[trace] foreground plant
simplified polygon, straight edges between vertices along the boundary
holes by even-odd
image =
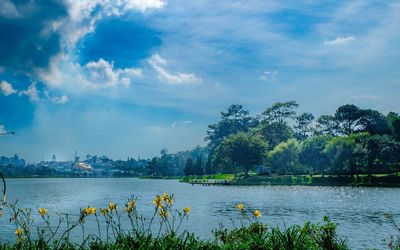
[[[11,213],[10,222],[15,224],[16,228],[15,235],[16,239],[14,243],[0,243],[0,249],[250,249],[327,249],[331,250],[342,249],[348,249],[344,241],[336,235],[336,225],[325,218],[323,224],[315,224],[307,223],[303,226],[293,226],[283,230],[276,227],[269,227],[260,221],[263,215],[259,210],[248,210],[242,202],[236,206],[241,215],[240,226],[229,230],[222,226],[213,232],[213,238],[209,240],[202,240],[186,230],[181,229],[183,222],[188,219],[192,209],[188,207],[181,209],[174,208],[175,200],[173,195],[164,193],[155,197],[153,201],[154,211],[150,218],[146,218],[137,212],[138,200],[134,195],[122,206],[112,202],[105,207],[99,209],[89,206],[80,210],[79,214],[56,213],[58,221],[51,225],[50,214],[52,213],[45,208],[39,208],[37,212],[42,220],[41,225],[34,225],[31,210],[17,208],[16,203],[7,205]],[[97,233],[85,231],[85,226],[88,220],[95,220],[97,227]],[[123,221],[130,221],[130,227],[122,226]],[[76,239],[76,234],[81,235],[81,239]],[[74,234],[75,238],[70,237]]]
[[[388,248],[392,250],[400,250],[400,226],[398,225],[394,219],[392,214],[385,214],[385,218],[389,220],[392,224],[396,230],[398,235],[397,237],[396,237],[392,235],[388,243]]]

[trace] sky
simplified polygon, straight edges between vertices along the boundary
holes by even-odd
[[[295,100],[300,104],[299,112],[311,112],[317,115],[332,114],[338,106],[349,103],[365,108],[373,108],[385,113],[392,111],[399,112],[400,78],[400,1],[343,0],[327,1],[308,0],[296,1],[274,0],[207,0],[197,1],[175,0],[61,0],[0,0],[0,132],[15,131],[16,136],[0,136],[0,155],[10,156],[15,153],[31,162],[50,159],[54,153],[59,160],[70,160],[76,150],[81,157],[87,154],[106,155],[115,159],[125,159],[129,156],[147,158],[158,154],[162,148],[167,148],[170,153],[205,145],[206,126],[217,121],[221,112],[231,104],[241,104],[254,115],[259,113],[275,102]]]

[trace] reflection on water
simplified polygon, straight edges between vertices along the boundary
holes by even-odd
[[[284,186],[262,187],[204,186],[195,186],[168,180],[112,179],[8,179],[8,201],[19,200],[20,206],[32,208],[37,216],[36,210],[40,207],[47,207],[50,213],[58,211],[78,213],[80,208],[88,206],[104,207],[111,201],[116,202],[121,207],[132,194],[139,196],[138,211],[149,217],[153,212],[152,200],[155,195],[164,192],[176,194],[177,206],[181,208],[188,206],[192,207],[191,215],[185,227],[203,238],[211,237],[211,229],[217,228],[220,222],[227,226],[231,226],[231,219],[239,219],[239,212],[233,207],[240,202],[245,203],[248,208],[260,210],[263,214],[262,220],[268,223],[282,227],[294,224],[301,224],[306,221],[319,222],[324,215],[330,216],[332,221],[339,224],[338,230],[340,235],[346,236],[350,246],[354,249],[376,248],[381,249],[385,247],[384,240],[389,238],[391,234],[396,233],[391,225],[384,217],[384,213],[390,213],[400,219],[400,189],[384,188],[321,187]],[[4,215],[0,220],[0,240],[12,239],[15,228]],[[89,229],[94,229],[95,225],[88,224]]]

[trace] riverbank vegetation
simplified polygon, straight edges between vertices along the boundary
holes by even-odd
[[[270,176],[270,183],[287,178],[290,174],[295,182],[277,181],[283,184],[288,183],[296,184],[304,176],[312,176],[301,184],[313,183],[317,185],[322,182],[326,183],[351,185],[355,184],[384,186],[388,183],[399,182],[396,173],[400,171],[400,115],[393,112],[383,114],[376,110],[361,108],[351,104],[342,105],[332,114],[323,114],[317,117],[307,112],[297,112],[299,105],[294,101],[275,103],[259,114],[253,115],[241,105],[231,105],[221,113],[220,120],[208,126],[205,139],[207,146],[171,154],[164,148],[159,155],[150,159],[135,159],[129,156],[127,160],[112,160],[104,156],[98,157],[89,154],[84,161],[93,167],[93,171],[84,171],[74,168],[72,163],[67,162],[62,166],[56,161],[41,163],[36,166],[17,167],[10,165],[0,167],[6,177],[15,176],[110,177],[130,177],[165,178],[181,176],[192,176],[197,179],[213,178],[219,174],[246,175],[239,181],[250,184],[252,180],[265,184],[263,175]],[[21,162],[15,156],[12,162]],[[259,178],[251,177],[258,174]]]
[[[352,176],[362,174],[387,174],[399,171],[400,161],[400,116],[392,112],[384,115],[375,110],[367,109],[362,109],[354,105],[344,105],[338,108],[333,115],[322,115],[317,119],[310,113],[297,114],[296,110],[299,106],[295,101],[280,103],[276,103],[259,115],[253,117],[240,105],[231,105],[227,111],[221,113],[221,118],[218,123],[210,125],[207,138],[210,149],[210,161],[215,171],[223,172],[246,173],[259,167],[258,172],[263,174],[290,175],[319,174],[323,175]]]
[[[238,177],[244,173],[244,177],[236,178],[236,183],[258,184],[263,183],[326,185],[338,185],[395,186],[399,183],[400,161],[400,116],[392,111],[385,115],[376,110],[360,108],[352,104],[348,104],[338,107],[333,114],[321,115],[317,118],[311,113],[296,113],[299,105],[294,101],[275,103],[260,114],[253,116],[241,105],[230,105],[226,111],[221,112],[220,120],[216,123],[209,125],[206,138],[207,146],[201,152],[197,147],[187,159],[182,171],[187,177],[183,179],[214,179],[213,174],[233,174]],[[168,175],[168,169],[178,164],[163,150],[160,157],[153,158],[147,170],[149,176]]]
[[[154,209],[152,217],[146,218],[137,211],[140,202],[135,196],[128,200],[123,209],[120,209],[119,205],[111,202],[104,208],[85,207],[76,214],[56,213],[40,207],[37,211],[17,208],[17,203],[7,205],[9,214],[4,214],[0,220],[2,224],[9,223],[15,224],[15,242],[0,242],[0,249],[292,249],[348,249],[345,240],[339,237],[336,232],[336,225],[327,218],[324,218],[323,223],[306,223],[302,226],[296,225],[281,229],[264,223],[262,211],[247,209],[245,204],[241,203],[236,205],[236,209],[241,218],[238,226],[232,225],[233,229],[228,229],[222,226],[213,231],[213,237],[207,240],[198,238],[195,234],[183,229],[183,225],[191,214],[191,208],[187,207],[180,209],[175,208],[175,196],[164,193],[155,197],[153,201]],[[97,230],[93,232],[88,232],[85,226],[89,223],[95,223]],[[39,217],[41,221],[37,222],[32,217]],[[49,216],[57,216],[56,221]]]

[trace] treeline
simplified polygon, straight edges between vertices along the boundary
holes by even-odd
[[[173,154],[168,153],[167,149],[161,149],[160,155],[147,160],[147,162],[145,170],[145,174],[151,176],[172,176],[195,175],[201,175],[206,173],[205,161],[208,159],[208,148],[198,146],[192,150],[178,152]]]
[[[194,168],[189,174],[196,172],[215,173],[233,173],[248,172],[260,167],[270,173],[283,174],[328,174],[343,175],[389,173],[400,171],[400,117],[397,113],[391,112],[385,115],[376,110],[368,109],[362,109],[354,105],[349,104],[338,107],[335,113],[330,115],[322,115],[316,119],[312,113],[297,114],[296,109],[300,106],[294,101],[276,103],[257,116],[251,116],[248,110],[244,109],[242,105],[230,105],[226,111],[221,112],[220,120],[216,123],[208,126],[206,141],[208,142],[209,157],[206,161],[209,167],[199,170],[194,167],[201,165],[193,163],[191,158],[186,165]]]

